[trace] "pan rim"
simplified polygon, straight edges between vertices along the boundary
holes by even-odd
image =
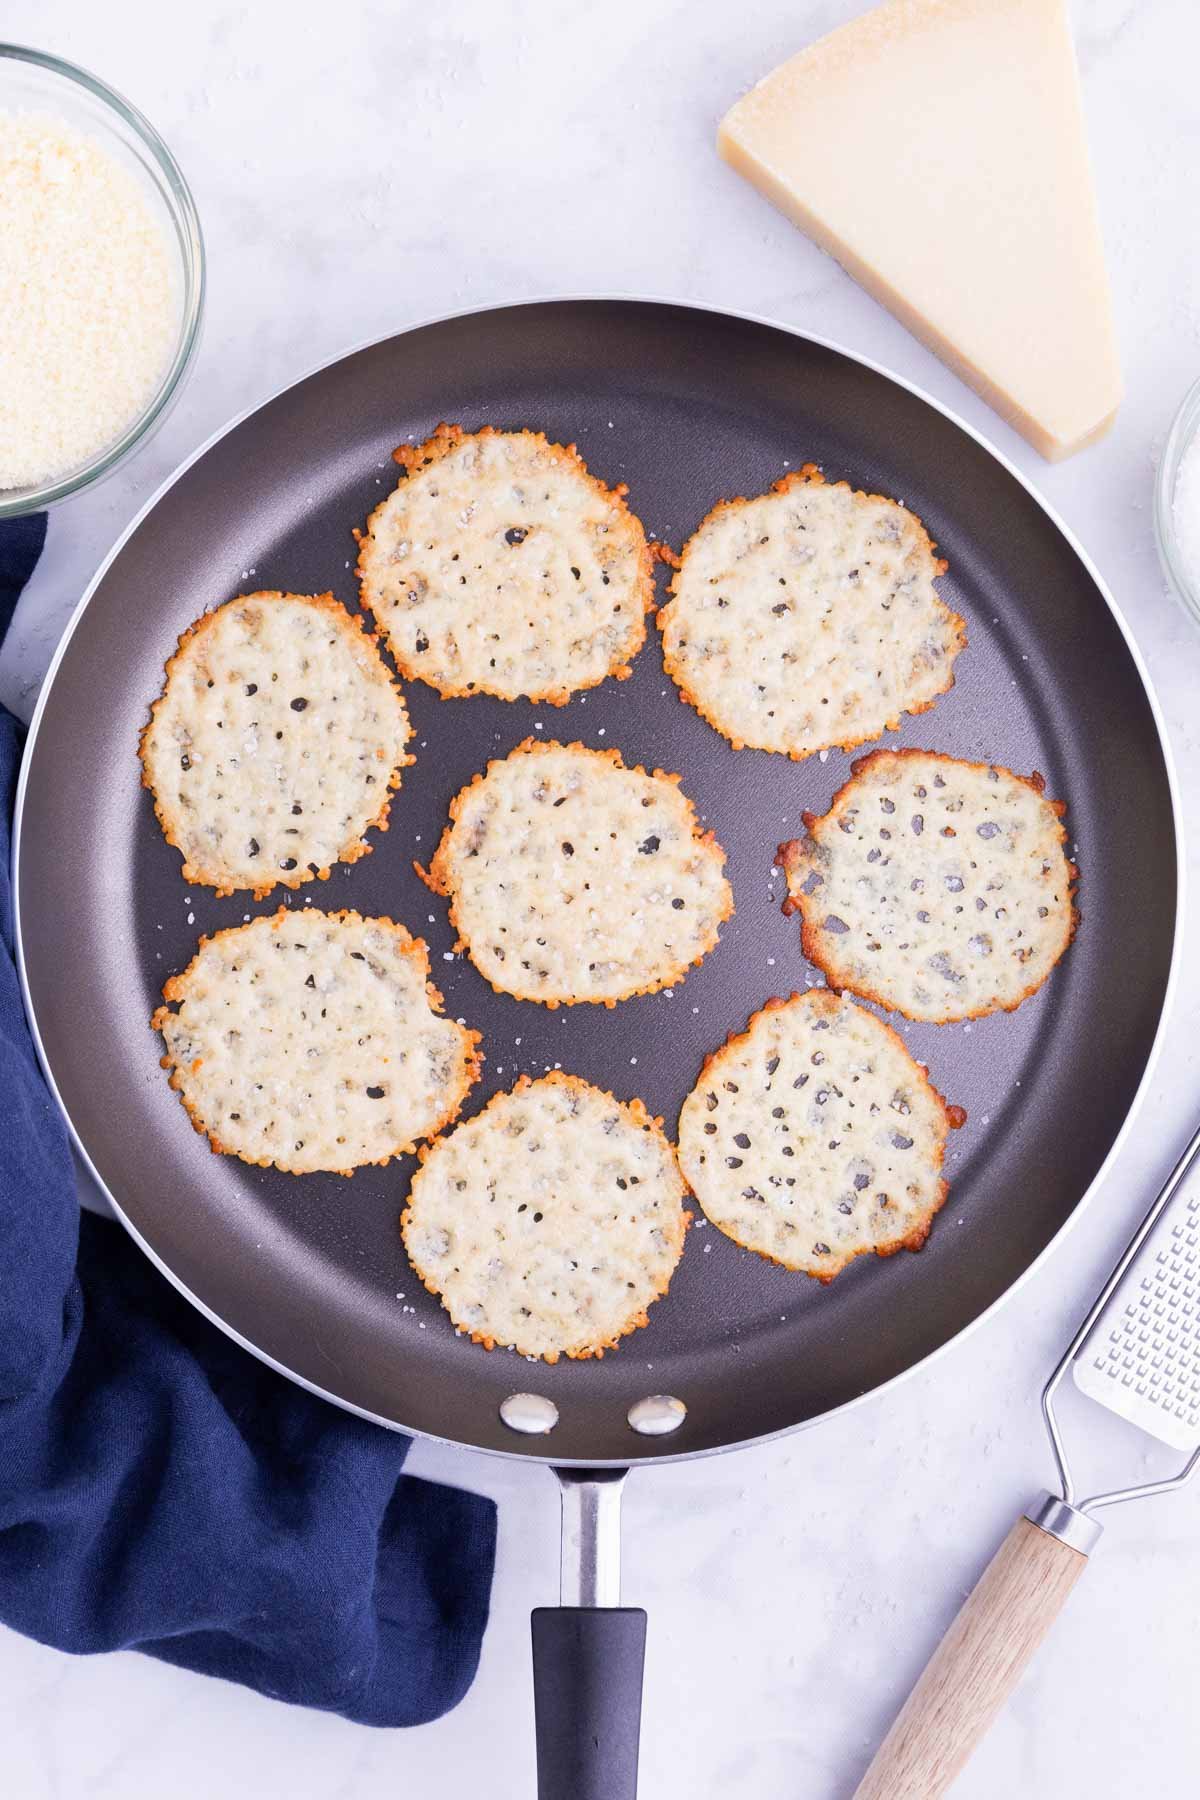
[[[1061,1245],[1106,1178],[1131,1133],[1157,1066],[1178,986],[1186,895],[1186,849],[1178,775],[1157,691],[1135,637],[1115,597],[1086,548],[1052,504],[997,445],[951,407],[885,365],[834,340],[763,313],[666,295],[617,292],[538,294],[435,313],[409,323],[396,332],[360,341],[320,360],[220,425],[165,477],[113,543],[71,613],[48,668],[28,730],[15,799],[10,863],[16,968],[24,1007],[41,1070],[78,1154],[119,1221],[150,1261],[193,1306],[230,1338],[280,1375],[343,1410],[408,1437],[491,1458],[569,1468],[628,1468],[627,1458],[567,1458],[527,1447],[507,1449],[489,1447],[413,1427],[370,1411],[303,1377],[260,1348],[203,1301],[173,1272],[134,1224],[97,1169],[61,1097],[42,1038],[29,987],[21,913],[20,860],[28,779],[42,721],[58,671],[81,619],[113,562],[144,520],[194,463],[253,415],[324,370],[372,348],[429,327],[486,314],[555,305],[638,305],[694,311],[768,328],[832,352],[902,388],[963,431],[1011,476],[1042,510],[1082,564],[1115,620],[1147,698],[1167,776],[1176,862],[1175,905],[1170,964],[1151,1047],[1131,1103],[1103,1161],[1062,1225],[1015,1280],[960,1331],[895,1375],[836,1407],[778,1430],[689,1451],[642,1451],[635,1463],[679,1463],[766,1444],[822,1424],[883,1395],[966,1340],[1020,1290]]]

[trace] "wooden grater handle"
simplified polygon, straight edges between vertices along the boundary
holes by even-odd
[[[856,1790],[855,1800],[936,1800],[946,1792],[990,1726],[1053,1623],[1087,1564],[1088,1557],[1024,1517],[1018,1520],[980,1578],[927,1665]]]

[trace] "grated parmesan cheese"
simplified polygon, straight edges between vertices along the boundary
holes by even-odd
[[[167,366],[177,332],[180,304],[170,244],[135,176],[97,141],[49,113],[0,113],[0,490],[50,480],[90,460],[134,421],[150,401]]]

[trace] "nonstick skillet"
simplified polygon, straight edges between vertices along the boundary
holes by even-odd
[[[114,552],[75,617],[34,720],[16,827],[18,933],[29,1002],[46,1067],[83,1152],[129,1228],[164,1271],[227,1331],[292,1377],[387,1426],[557,1466],[564,1481],[564,1602],[534,1616],[541,1793],[553,1800],[621,1799],[634,1792],[643,1614],[614,1608],[618,1478],[628,1464],[726,1449],[809,1423],[905,1373],[977,1319],[1027,1270],[1085,1197],[1120,1136],[1150,1062],[1171,977],[1177,926],[1178,852],[1173,775],[1140,661],[1094,569],[1016,474],[968,429],[912,389],[832,346],[755,319],[656,302],[587,299],[510,306],[429,323],[355,352],[309,376],[229,428],[178,473]],[[204,609],[253,587],[332,592],[355,607],[352,532],[397,478],[390,450],[443,420],[539,428],[578,447],[599,476],[625,482],[650,532],[678,546],[718,497],[755,492],[804,460],[912,507],[950,561],[941,591],[969,623],[954,690],[889,740],[1040,771],[1062,799],[1081,871],[1079,938],[1045,988],[1013,1015],[904,1032],[940,1090],[969,1113],[949,1153],[950,1198],[921,1254],[859,1259],[827,1289],[740,1250],[710,1227],[693,1232],[671,1290],[646,1327],[604,1360],[547,1367],[461,1340],[406,1264],[397,1226],[410,1166],[298,1178],[210,1155],[163,1077],[148,1020],[166,976],[186,966],[199,936],[288,902],[390,913],[426,938],[449,1012],[483,1031],[487,1063],[470,1111],[518,1075],[560,1065],[675,1121],[703,1057],[766,1000],[812,982],[771,868],[774,849],[846,779],[846,755],[798,763],[730,746],[675,696],[653,630],[630,679],[577,695],[565,709],[476,698],[448,702],[410,683],[416,757],[373,854],[317,887],[256,902],[186,887],[139,783],[136,740],[179,632]],[[495,994],[452,945],[445,912],[412,871],[436,844],[451,796],[488,761],[530,734],[621,749],[627,761],[675,770],[728,854],[737,907],[718,948],[671,993],[554,1011]],[[516,1392],[535,1398],[508,1418],[553,1428],[529,1436],[504,1423],[500,1408]]]

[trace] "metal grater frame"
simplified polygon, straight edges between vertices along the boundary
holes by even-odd
[[[1071,1363],[1076,1388],[1169,1446],[1191,1453],[1200,1445],[1200,1170],[1184,1175]]]
[[[1042,1392],[1042,1411],[1061,1481],[1061,1499],[1049,1494],[1026,1516],[1086,1554],[1102,1530],[1092,1515],[1100,1508],[1182,1487],[1200,1464],[1200,1133],[1197,1129]],[[1079,1391],[1163,1443],[1183,1451],[1186,1459],[1175,1475],[1079,1499],[1055,1408],[1056,1396],[1069,1368]]]

